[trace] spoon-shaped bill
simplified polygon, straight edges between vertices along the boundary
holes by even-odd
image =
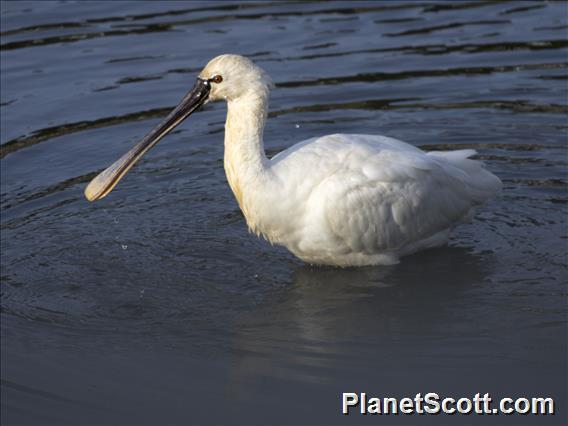
[[[110,166],[94,178],[85,189],[84,194],[88,201],[94,201],[102,198],[112,191],[113,189],[130,169],[146,152],[154,146],[167,134],[202,105],[206,102],[210,91],[210,85],[208,81],[198,78],[193,88],[185,96],[174,110],[156,127],[141,140],[130,150]]]

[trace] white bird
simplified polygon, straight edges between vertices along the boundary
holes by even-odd
[[[85,197],[92,202],[107,195],[138,159],[165,135],[207,101],[226,100],[228,105],[224,146],[224,166],[228,182],[246,219],[249,229],[272,243],[284,246],[304,262],[342,267],[399,263],[399,257],[447,243],[449,231],[456,225],[471,217],[473,208],[496,194],[503,185],[497,177],[485,169],[481,162],[469,159],[476,151],[425,152],[404,142],[384,136],[347,134],[336,134],[313,138],[299,143],[268,160],[263,145],[263,132],[267,115],[269,88],[273,86],[270,77],[250,60],[241,56],[226,54],[212,59],[199,75],[194,87],[162,122],[125,155],[91,181],[85,190]]]

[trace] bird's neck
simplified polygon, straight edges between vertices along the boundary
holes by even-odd
[[[251,198],[255,191],[261,190],[265,180],[268,160],[265,156],[263,142],[263,134],[267,111],[268,101],[268,90],[262,90],[250,93],[235,100],[229,100],[227,118],[225,128],[225,142],[224,165],[229,184],[250,226],[251,226]]]

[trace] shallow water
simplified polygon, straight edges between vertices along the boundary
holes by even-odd
[[[567,392],[566,215],[568,18],[565,4],[549,2],[415,2],[249,3],[227,2],[3,2],[1,8],[1,215],[2,423],[15,424],[365,423],[400,424],[565,424]],[[198,71],[211,58],[223,52],[244,53],[266,69],[275,81],[265,139],[270,156],[308,137],[332,133],[381,133],[429,149],[474,148],[504,183],[503,195],[481,208],[474,221],[455,230],[449,246],[407,257],[397,266],[344,270],[308,267],[284,250],[251,236],[224,177],[222,139],[225,105],[213,105],[188,120],[143,159],[107,198],[91,205],[81,196],[86,183],[155,125],[191,86]],[[429,392],[458,397],[488,392],[495,396],[553,396],[560,412],[550,417],[511,416],[347,417],[340,413],[340,392],[364,392],[380,396],[408,396]]]

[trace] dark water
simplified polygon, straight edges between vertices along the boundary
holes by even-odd
[[[2,424],[313,424],[566,424],[567,376],[567,71],[567,3],[541,2],[331,2],[279,3],[235,2],[1,2],[1,124]],[[228,52],[246,54],[268,71],[278,85],[272,96],[265,143],[271,155],[309,137],[337,132],[386,134],[427,149],[474,148],[505,184],[502,196],[483,207],[473,222],[456,230],[449,247],[420,253],[392,267],[339,270],[308,267],[285,251],[250,235],[226,182],[222,166],[225,105],[207,106],[152,151],[105,200],[90,205],[81,195],[86,183],[155,125],[191,86],[198,71],[211,57]],[[446,416],[378,418],[340,415],[340,395],[342,391],[363,392],[378,396],[413,396],[420,391],[458,397],[488,392],[494,397],[549,396],[556,398],[556,416]]]

